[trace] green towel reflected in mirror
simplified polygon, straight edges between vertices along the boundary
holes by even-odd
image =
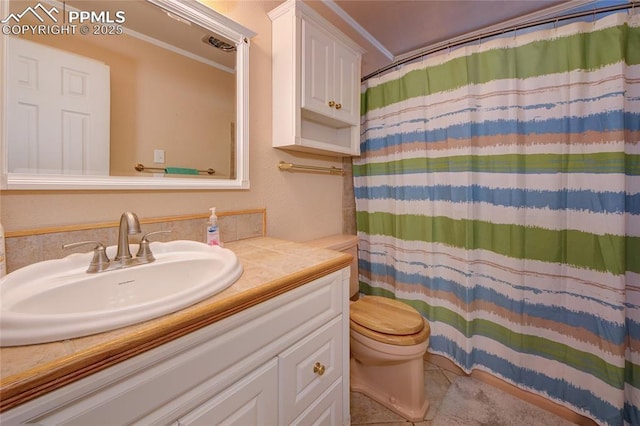
[[[199,173],[197,169],[188,168],[174,167],[168,167],[164,169],[164,170],[166,174],[173,174],[194,175],[198,175]]]

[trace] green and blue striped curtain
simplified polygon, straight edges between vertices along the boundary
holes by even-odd
[[[400,299],[414,306],[431,322],[430,352],[446,356],[466,371],[483,370],[525,390],[539,394],[605,425],[640,425],[640,13],[621,13],[588,22],[508,36],[440,54],[367,81],[362,87],[362,156],[353,162],[359,244],[360,291]]]

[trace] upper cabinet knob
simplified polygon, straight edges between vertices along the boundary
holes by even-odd
[[[342,105],[339,103],[338,102],[335,106],[335,107],[337,110],[341,109]]]
[[[335,102],[333,101],[329,101],[328,103],[329,107],[333,107],[335,106]]]

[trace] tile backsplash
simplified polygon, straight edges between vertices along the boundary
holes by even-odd
[[[87,252],[87,247],[66,250],[62,249],[62,244],[81,241],[101,241],[105,246],[116,245],[119,222],[112,223],[88,224],[55,228],[45,228],[5,233],[7,273],[36,262],[63,257],[75,252]],[[130,236],[131,243],[137,243],[144,234],[161,230],[171,230],[170,234],[160,234],[150,237],[151,241],[190,240],[205,242],[205,226],[208,222],[209,214],[156,218],[140,218],[142,234]],[[222,242],[229,242],[266,235],[266,209],[253,209],[240,211],[217,212]]]

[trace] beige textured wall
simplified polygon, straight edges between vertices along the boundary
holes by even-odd
[[[209,207],[216,205],[221,211],[265,207],[267,211],[267,234],[279,238],[302,241],[342,231],[342,178],[333,175],[279,172],[277,163],[282,160],[321,166],[341,166],[341,160],[337,158],[288,153],[271,147],[271,25],[266,13],[275,3],[269,2],[236,0],[220,2],[204,1],[220,12],[258,33],[252,40],[250,59],[250,190],[227,191],[1,191],[0,218],[6,232],[39,227],[110,221],[117,219],[123,211],[134,211],[142,218],[207,212]]]

